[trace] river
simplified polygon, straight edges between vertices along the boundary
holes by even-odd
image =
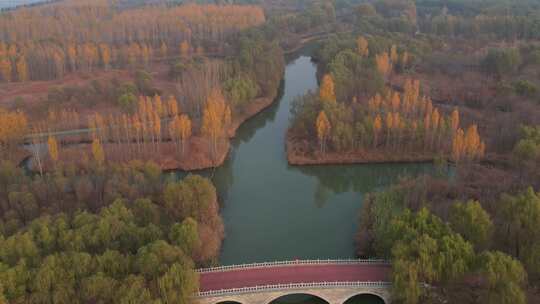
[[[433,166],[426,164],[389,164],[297,167],[288,165],[285,153],[285,135],[289,124],[291,104],[294,98],[318,87],[316,77],[316,66],[309,57],[303,55],[289,61],[285,73],[282,93],[275,104],[247,122],[238,130],[237,137],[233,140],[231,152],[226,163],[214,172],[213,181],[220,195],[226,234],[220,259],[221,264],[225,265],[257,262],[302,259],[354,258],[354,238],[363,197],[366,193],[386,187],[404,175],[414,175],[431,171]]]

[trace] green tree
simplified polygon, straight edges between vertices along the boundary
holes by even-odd
[[[3,283],[1,281],[0,284],[0,304],[6,304],[8,303],[4,293]]]
[[[449,221],[452,229],[460,234],[466,240],[472,243],[476,249],[486,249],[488,246],[494,229],[492,221],[489,215],[482,207],[478,201],[468,201],[467,203],[457,202],[451,208]]]
[[[408,211],[391,222],[394,242],[392,249],[392,260],[393,264],[392,279],[394,285],[393,292],[395,297],[408,304],[416,304],[421,300],[424,291],[421,287],[421,283],[439,283],[443,285],[456,281],[469,271],[474,258],[474,251],[471,244],[467,242],[458,234],[453,231],[437,217],[433,215],[426,209],[422,209],[416,214]]]
[[[526,282],[526,274],[524,269],[520,262],[505,254],[500,252],[485,252],[480,256],[481,266],[481,273],[486,278],[488,287],[486,296],[488,303],[497,304],[523,304],[527,303],[526,296],[523,287]]]
[[[139,224],[145,226],[151,224],[160,225],[160,212],[158,206],[149,199],[144,199],[136,199],[132,206],[132,210],[136,220]]]
[[[518,49],[512,48],[506,49],[490,49],[486,57],[482,60],[481,65],[484,71],[489,74],[493,75],[497,77],[501,77],[506,74],[509,74],[515,72],[521,63],[521,57]]]
[[[152,295],[146,286],[146,283],[143,277],[135,275],[131,275],[125,279],[116,292],[116,300],[118,304],[144,304],[153,303]]]
[[[540,232],[538,228],[540,224],[540,198],[530,186],[529,188],[521,192],[514,196],[506,194],[501,197],[499,217],[501,221],[500,229],[500,233],[505,241],[507,250],[521,260],[531,264],[530,271],[536,273],[540,273],[540,269],[534,269],[532,265],[538,265],[540,262],[533,259],[534,256],[538,258],[538,254],[535,254],[534,249],[538,247],[536,245],[540,240]],[[529,269],[529,264],[524,265]]]
[[[258,95],[260,89],[258,85],[251,78],[245,77],[237,77],[226,80],[224,84],[224,92],[227,98],[231,103],[232,107],[235,112],[241,111],[243,107],[244,107]]]
[[[204,219],[210,208],[215,206],[217,200],[215,188],[209,180],[197,175],[188,175],[186,178],[179,182],[168,184],[164,191],[165,209],[177,220],[182,220],[188,217],[192,217],[198,222]]]
[[[137,98],[134,94],[130,93],[123,93],[118,99],[118,103],[121,108],[126,112],[127,112],[131,113],[135,111],[137,103]]]
[[[159,278],[158,282],[159,292],[164,304],[186,304],[190,303],[190,298],[198,291],[199,287],[198,274],[188,265],[182,265],[178,263],[174,263],[164,275]]]
[[[111,303],[114,301],[117,290],[119,283],[115,279],[108,277],[102,273],[98,273],[82,280],[81,286],[82,300],[88,303]]]
[[[188,216],[181,224],[177,223],[173,225],[169,234],[169,238],[173,244],[179,246],[187,255],[192,256],[195,250],[200,247],[201,243],[198,230],[198,225],[196,221]]]
[[[135,259],[135,267],[140,274],[144,275],[147,279],[152,280],[165,273],[170,266],[175,263],[186,263],[186,256],[181,248],[171,245],[165,241],[159,240],[140,248],[137,252]]]

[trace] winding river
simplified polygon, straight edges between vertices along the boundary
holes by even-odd
[[[403,175],[414,175],[431,171],[433,166],[425,164],[411,164],[319,166],[294,167],[287,164],[284,145],[286,131],[289,125],[291,104],[294,98],[318,87],[316,77],[316,67],[309,56],[300,55],[290,60],[286,68],[282,93],[277,101],[269,108],[247,122],[240,128],[232,145],[232,150],[226,163],[214,172],[213,179],[223,204],[222,211],[226,233],[220,260],[222,265],[282,260],[303,259],[354,258],[354,238],[363,197],[366,193],[386,187]]]

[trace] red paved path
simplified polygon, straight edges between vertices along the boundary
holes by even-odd
[[[247,269],[233,270],[218,272],[200,273],[200,292],[215,290],[270,285],[277,284],[300,283],[335,282],[372,282],[389,281],[390,269],[390,265],[376,264],[321,264],[317,265],[294,265]]]

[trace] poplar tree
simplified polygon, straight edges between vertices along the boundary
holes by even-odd
[[[335,89],[334,85],[334,81],[331,75],[330,74],[326,74],[323,78],[319,92],[319,95],[322,102],[324,102],[335,103],[336,101]]]
[[[207,99],[206,106],[203,112],[202,126],[201,130],[204,135],[210,140],[210,144],[212,155],[216,156],[217,148],[219,138],[223,136],[224,132],[225,120],[225,113],[226,109],[225,100],[220,90],[214,88]]]
[[[320,111],[316,121],[316,126],[317,134],[320,145],[320,151],[323,155],[326,151],[326,140],[330,131],[331,127],[330,123],[324,111]]]
[[[385,77],[390,73],[391,69],[391,64],[390,59],[387,52],[384,52],[381,54],[376,55],[376,65],[379,72]]]
[[[99,139],[95,138],[92,143],[92,154],[94,159],[100,167],[104,162],[105,158],[105,154],[101,143]]]
[[[179,135],[181,142],[182,155],[185,151],[185,145],[186,147],[188,141],[192,134],[192,126],[191,121],[187,115],[183,114],[179,116],[178,129]]]
[[[54,164],[55,163],[57,162],[59,157],[58,144],[55,138],[56,137],[50,136],[48,138],[48,147],[49,155]]]

